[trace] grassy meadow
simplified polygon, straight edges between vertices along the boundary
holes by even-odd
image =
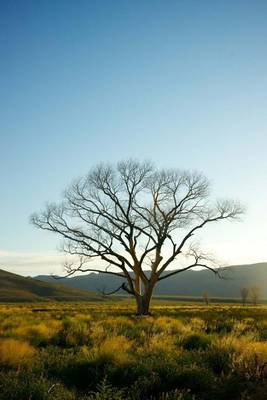
[[[0,400],[130,400],[146,399],[173,400],[267,399],[267,306],[213,305],[207,306],[195,303],[181,303],[157,301],[152,304],[152,316],[137,318],[134,313],[134,304],[128,301],[122,301],[111,303],[70,303],[4,304],[0,305]]]

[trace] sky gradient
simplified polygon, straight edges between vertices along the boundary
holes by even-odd
[[[92,166],[102,161],[115,162],[124,158],[150,159],[160,166],[200,170],[211,180],[214,196],[238,199],[248,208],[242,223],[216,225],[200,236],[204,245],[229,264],[267,261],[267,1],[134,1],[0,1],[0,163],[1,185],[0,210],[0,267],[22,274],[33,275],[60,271],[60,257],[57,251],[59,242],[54,235],[39,231],[29,224],[30,214],[43,208],[47,201],[56,201],[72,179],[86,173]]]

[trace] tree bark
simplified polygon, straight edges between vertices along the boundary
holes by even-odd
[[[136,296],[137,308],[137,315],[141,316],[144,315],[149,315],[149,309],[151,297],[151,296],[152,295],[148,296],[145,294],[141,296]]]
[[[145,286],[144,289],[144,293],[139,295],[137,293],[135,297],[137,305],[137,315],[141,315],[139,316],[146,315],[150,315],[149,309],[150,307],[150,303],[154,287],[154,283],[153,286],[150,282],[150,284]]]
[[[135,280],[135,291],[137,294],[137,295],[141,296],[142,292],[141,285],[141,280],[140,275],[136,273]]]

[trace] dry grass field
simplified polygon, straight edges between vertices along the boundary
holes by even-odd
[[[263,306],[214,305],[206,306],[194,303],[186,304],[158,301],[153,303],[151,317],[136,317],[133,303],[125,301],[111,303],[74,303],[4,304],[0,305],[0,400],[8,400],[105,400],[131,400],[146,399],[175,400],[266,399],[267,385],[267,307]]]

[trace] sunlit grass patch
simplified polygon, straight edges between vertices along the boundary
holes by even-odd
[[[205,331],[207,323],[201,318],[196,317],[192,317],[194,318],[191,318],[189,324],[193,332],[194,331]]]
[[[129,363],[133,360],[133,354],[129,354],[132,349],[132,342],[124,336],[113,336],[115,337],[108,338],[102,343],[100,347],[93,349],[94,357],[99,359],[110,360],[115,363],[121,365]]]
[[[137,350],[138,351],[140,355],[145,351],[150,352],[161,352],[164,357],[171,356],[172,356],[179,351],[176,345],[176,340],[175,336],[170,335],[166,335],[163,333],[157,333],[159,334],[154,334],[148,341],[145,349],[142,348]]]
[[[5,339],[0,341],[0,364],[9,366],[13,367],[17,367],[21,365],[27,364],[32,361],[34,356],[36,352],[35,348],[31,346],[28,342],[11,339]]]
[[[55,320],[49,320],[45,322],[41,322],[35,325],[27,324],[23,324],[14,329],[12,333],[15,337],[24,338],[30,341],[32,344],[37,345],[48,343],[53,338],[57,335],[62,327],[62,322]]]
[[[235,359],[235,369],[240,372],[244,374],[249,379],[260,379],[267,378],[267,343],[263,342],[251,342],[241,349],[239,353]]]
[[[87,345],[91,343],[91,326],[87,322],[76,320],[73,318],[69,318],[62,321],[62,327],[58,335],[58,344],[65,346],[78,346]]]
[[[91,338],[94,344],[101,344],[110,334],[105,328],[101,322],[97,322],[92,325]]]
[[[191,327],[185,326],[185,325],[182,321],[175,318],[174,318],[162,316],[157,318],[156,318],[154,322],[155,329],[159,330],[161,332],[165,332],[165,333],[170,335],[178,333],[181,333],[186,331],[191,330]]]
[[[79,313],[76,313],[73,317],[75,320],[84,322],[89,323],[92,321],[92,317],[91,315],[87,313],[88,314],[77,312]]]
[[[121,316],[107,316],[103,322],[101,322],[101,323],[107,335],[118,335],[131,336],[133,331],[134,326],[136,326],[136,322],[135,322],[131,319],[129,317]]]

